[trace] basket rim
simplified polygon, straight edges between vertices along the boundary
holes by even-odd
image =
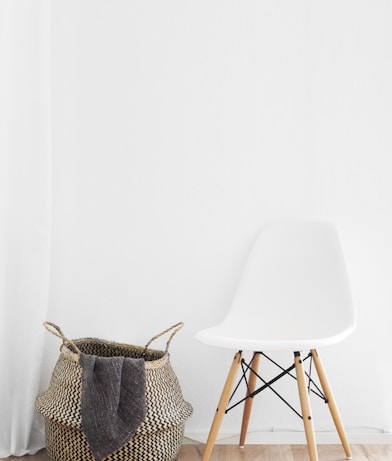
[[[101,344],[107,347],[111,347],[129,349],[135,350],[141,353],[141,355],[146,352],[151,354],[160,356],[159,358],[151,360],[144,359],[145,369],[151,369],[158,368],[166,364],[170,357],[170,353],[167,351],[149,348],[147,349],[143,346],[134,345],[132,344],[113,341],[95,337],[86,337],[71,340],[77,345],[80,345],[81,343],[92,342],[95,344]],[[73,351],[66,343],[63,343],[60,348],[61,353],[68,359],[80,364],[80,359],[79,354]]]

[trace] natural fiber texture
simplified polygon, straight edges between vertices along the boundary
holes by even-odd
[[[82,427],[81,405],[82,385],[82,368],[79,362],[79,352],[74,352],[75,348],[82,353],[96,355],[102,357],[112,357],[119,356],[145,359],[146,379],[146,398],[147,410],[146,417],[133,436],[122,448],[105,458],[105,461],[175,461],[182,442],[185,422],[192,413],[192,406],[184,400],[178,380],[171,366],[168,352],[149,349],[92,338],[81,339],[68,342],[64,339],[59,358],[53,372],[49,389],[37,398],[36,408],[45,417],[46,433],[46,443],[49,456],[54,461],[95,461]]]

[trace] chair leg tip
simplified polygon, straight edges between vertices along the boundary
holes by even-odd
[[[346,459],[348,460],[352,460],[353,459],[352,456],[347,456]]]

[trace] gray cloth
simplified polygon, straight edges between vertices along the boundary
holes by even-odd
[[[80,359],[83,370],[82,381],[81,414],[83,430],[95,459],[101,460],[122,447],[134,434],[146,415],[146,380],[144,359],[138,359],[119,357],[100,357],[93,355],[87,355],[82,353]]]

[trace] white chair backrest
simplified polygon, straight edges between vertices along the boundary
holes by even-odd
[[[229,312],[222,323],[231,331],[240,331],[243,335],[247,327],[253,336],[257,328],[262,339],[288,341],[302,338],[315,339],[343,336],[354,328],[355,320],[350,289],[343,255],[338,235],[334,226],[328,222],[308,221],[283,221],[270,224],[262,228],[249,256]]]

